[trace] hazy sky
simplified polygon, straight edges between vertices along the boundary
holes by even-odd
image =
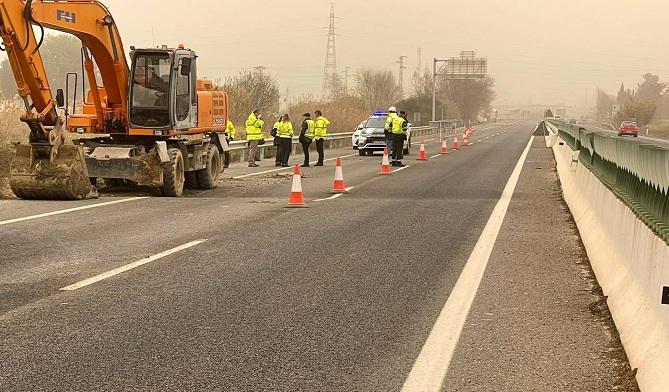
[[[497,81],[498,103],[549,103],[564,102],[582,106],[588,92],[591,105],[597,87],[614,93],[622,80],[632,87],[646,71],[656,73],[663,79],[669,78],[669,55],[666,48],[669,2],[658,0],[550,0],[418,0],[408,1],[386,0],[335,0],[338,67],[342,74],[345,66],[355,69],[365,66],[397,70],[397,56],[406,55],[409,74],[417,67],[417,47],[423,48],[423,65],[431,65],[431,58],[456,56],[462,50],[473,50],[489,60],[489,72]],[[194,0],[188,1],[144,0],[140,1],[105,0],[118,24],[126,46],[150,46],[164,43],[173,46],[182,42],[199,53],[199,74],[210,78],[223,77],[261,64],[279,80],[283,92],[290,87],[291,94],[320,93],[325,56],[330,0]]]

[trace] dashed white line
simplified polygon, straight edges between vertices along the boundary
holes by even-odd
[[[410,165],[406,165],[406,166],[396,169],[392,171],[393,173],[402,171],[403,170],[407,169],[412,166]]]
[[[430,159],[433,159],[441,156],[441,154],[438,154],[431,156]]]
[[[251,173],[243,175],[232,177],[232,179],[239,179],[260,175],[275,172],[292,170],[292,167],[282,167],[280,168]],[[335,159],[340,158],[346,158],[356,156],[359,154],[355,153],[357,154],[352,154],[348,155],[340,156],[334,158],[324,159],[324,162],[337,160]],[[310,163],[313,164],[317,163],[317,161],[314,161]]]
[[[0,221],[0,226],[31,220],[62,214],[78,211],[95,208],[117,204],[124,203],[137,200],[146,199],[149,197],[134,197],[130,198],[100,203],[93,204],[77,207],[55,211],[13,219],[2,221]]]
[[[532,136],[516,165],[484,229],[459,278],[437,320],[412,369],[402,388],[402,392],[418,391],[425,392],[440,391],[469,312],[475,297],[506,214],[534,137]]]
[[[321,201],[333,200],[338,198],[344,195],[344,193],[339,193],[326,198],[318,199],[313,200],[314,202]],[[345,188],[345,191],[348,192],[354,188],[353,186],[351,187],[349,187]]]
[[[315,202],[323,201],[332,200],[336,199],[344,195],[342,194],[344,193],[339,193],[341,194],[336,194],[326,198],[312,200]]]
[[[114,276],[154,261],[205,242],[207,240],[196,240],[154,255],[125,265],[109,271],[59,289],[62,291],[73,291],[90,285],[100,281]]]

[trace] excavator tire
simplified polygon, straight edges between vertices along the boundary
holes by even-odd
[[[197,176],[197,174],[195,171],[185,172],[185,187],[191,189],[196,189],[200,187]]]
[[[84,158],[83,147],[76,145],[61,145],[52,161],[48,154],[40,153],[39,147],[19,144],[17,148],[16,156],[10,167],[10,187],[16,196],[23,199],[42,200],[83,200],[97,197],[97,192],[90,182]]]
[[[162,195],[168,197],[180,197],[183,193],[185,182],[184,161],[181,152],[178,148],[169,148],[168,152],[170,159],[170,164],[165,165],[163,171],[163,178]]]
[[[209,144],[207,152],[207,164],[205,168],[197,171],[197,177],[200,187],[204,189],[213,189],[217,187],[220,178],[221,168],[221,159],[218,147],[213,144]]]

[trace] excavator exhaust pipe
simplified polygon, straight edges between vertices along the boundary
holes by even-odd
[[[97,197],[97,193],[90,183],[87,168],[85,163],[83,147],[79,145],[69,145],[63,144],[57,147],[57,151],[53,153],[55,147],[47,144],[43,146],[18,144],[16,151],[16,155],[10,167],[10,186],[14,194],[18,197],[24,199],[55,200],[83,200]]]

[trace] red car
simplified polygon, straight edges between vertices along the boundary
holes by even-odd
[[[618,136],[629,135],[636,137],[638,137],[639,128],[636,122],[634,121],[623,121],[619,127],[618,132]]]

